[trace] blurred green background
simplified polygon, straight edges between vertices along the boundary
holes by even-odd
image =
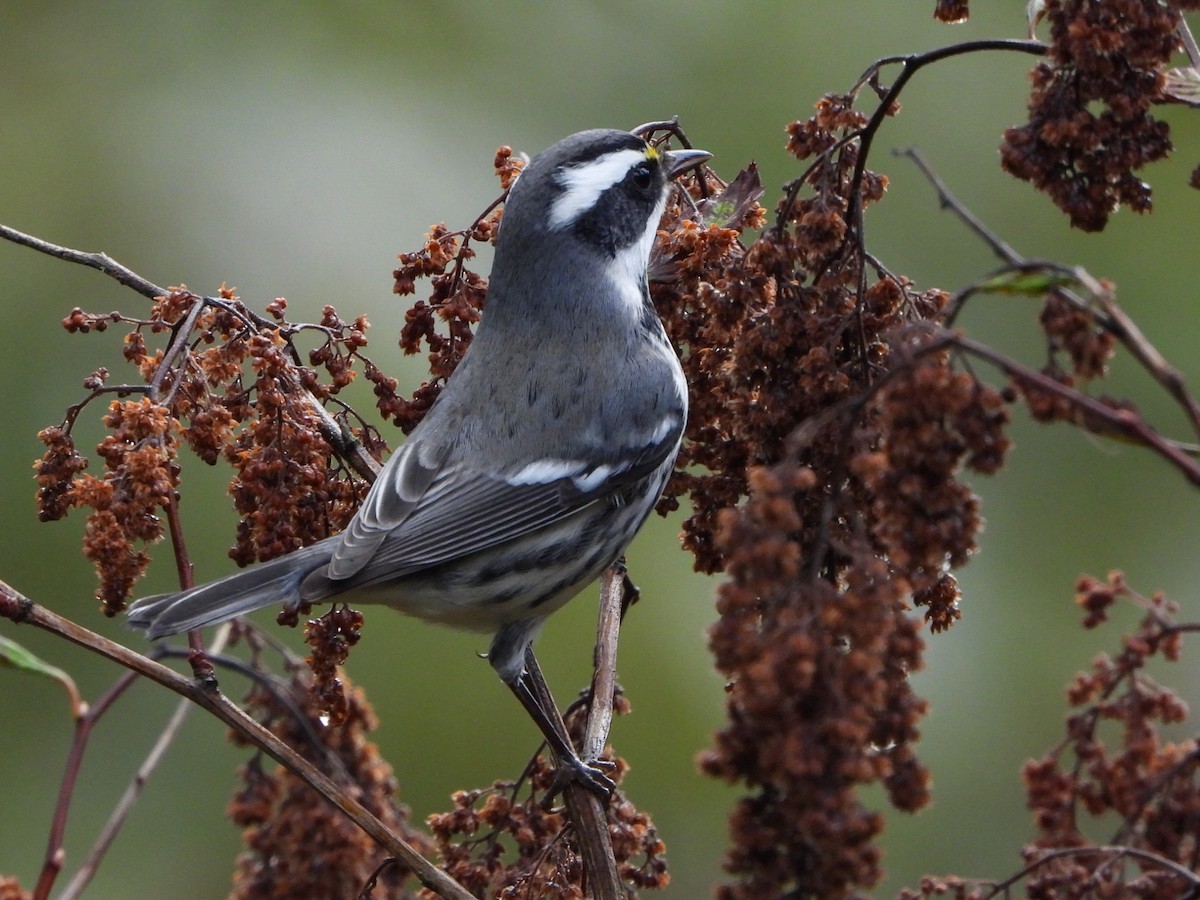
[[[647,3],[80,3],[0,4],[0,221],[70,247],[105,251],[150,279],[210,293],[226,281],[255,307],[285,295],[292,319],[316,319],[323,304],[373,320],[371,356],[403,381],[416,383],[422,361],[403,358],[394,343],[404,303],[390,293],[395,253],[416,248],[431,222],[463,226],[498,193],[490,159],[502,142],[532,153],[581,127],[625,127],[674,114],[727,178],[752,159],[760,162],[770,203],[798,167],[783,151],[785,124],[808,115],[821,92],[845,89],[874,58],[975,38],[1024,36],[1024,3],[979,4],[969,24],[951,28],[931,21],[932,2],[810,0],[793,4]],[[932,644],[917,689],[932,700],[922,750],[935,778],[935,805],[916,816],[890,815],[883,897],[929,871],[1000,877],[1019,869],[1018,848],[1029,833],[1018,768],[1061,736],[1062,684],[1118,635],[1081,633],[1071,591],[1076,575],[1122,567],[1141,591],[1165,590],[1194,611],[1200,564],[1194,529],[1199,498],[1177,473],[1145,452],[1017,421],[1017,448],[1003,474],[979,485],[989,525],[976,560],[962,574],[964,621]],[[1158,208],[1150,217],[1121,212],[1102,236],[1073,233],[1047,200],[997,170],[999,133],[1022,118],[1030,57],[993,53],[956,59],[919,74],[877,141],[873,167],[891,175],[890,196],[868,215],[868,242],[876,256],[921,285],[955,289],[994,266],[989,252],[939,209],[927,184],[888,148],[918,144],[966,204],[1026,254],[1080,264],[1119,283],[1121,301],[1167,357],[1197,376],[1200,195],[1184,186],[1200,155],[1200,128],[1190,111],[1170,108],[1178,157],[1149,171]],[[733,789],[697,776],[693,760],[722,722],[722,687],[704,645],[717,582],[694,575],[674,539],[679,523],[654,521],[630,551],[631,570],[645,592],[623,635],[620,675],[635,711],[614,726],[615,746],[634,765],[625,787],[653,817],[669,847],[673,898],[705,897],[718,880]],[[139,312],[145,302],[101,274],[0,243],[0,312],[7,324],[0,452],[0,520],[6,524],[1,578],[60,612],[137,647],[139,640],[95,612],[93,574],[79,552],[82,519],[38,525],[30,465],[42,450],[34,435],[83,395],[80,380],[100,364],[122,377],[118,334],[66,335],[57,323],[72,307]],[[418,819],[446,806],[449,791],[517,774],[535,744],[534,729],[477,653],[486,641],[370,610],[367,637],[351,658],[350,675],[367,688],[383,720],[376,737]],[[223,896],[240,837],[223,818],[232,768],[247,755],[226,745],[222,726],[196,712],[152,782],[88,894],[95,898]],[[72,727],[57,686],[8,670],[0,674],[0,871],[35,883]],[[161,690],[138,684],[100,724],[84,765],[67,836],[67,873],[78,863],[175,702]],[[200,579],[227,572],[233,520],[222,485],[226,475],[193,462],[186,467],[182,514]],[[554,617],[539,652],[561,701],[587,682],[595,605],[590,593]],[[1042,358],[1032,300],[977,299],[960,324],[1037,366]],[[72,673],[94,700],[118,672],[63,642],[9,624],[1,630]],[[1104,391],[1135,397],[1157,422],[1186,437],[1180,415],[1123,359]],[[1194,689],[1200,670],[1193,657],[1168,674],[1173,683]],[[89,409],[78,431],[84,448],[98,437],[99,404]],[[171,586],[171,564],[163,553],[145,592]]]

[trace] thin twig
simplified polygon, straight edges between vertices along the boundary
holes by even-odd
[[[1044,865],[1055,860],[1075,857],[1099,855],[1109,855],[1116,859],[1123,857],[1133,858],[1142,863],[1159,867],[1184,880],[1193,887],[1186,897],[1194,897],[1200,894],[1200,876],[1183,866],[1160,855],[1133,847],[1101,845],[1088,847],[1068,847],[1051,850],[1041,854],[1032,862],[1011,877],[991,885],[991,892],[985,895],[984,900],[999,896]]]
[[[1048,48],[1042,42],[1005,39],[986,39],[955,44],[918,54],[885,57],[873,63],[857,80],[850,93],[857,93],[865,84],[876,83],[880,70],[887,65],[900,64],[902,68],[895,81],[885,90],[876,90],[880,97],[879,105],[863,128],[843,137],[839,144],[858,138],[859,144],[847,207],[848,212],[861,207],[861,188],[871,145],[875,136],[909,79],[925,66],[950,58],[968,53],[1003,50],[1044,56]],[[784,201],[780,205],[774,228],[777,234],[781,234],[792,209],[802,178],[796,182],[789,182]]]
[[[952,45],[903,58],[901,71],[880,101],[879,105],[862,131],[860,145],[851,182],[852,187],[849,205],[851,209],[861,207],[861,187],[872,142],[883,122],[890,112],[908,80],[924,67],[953,57],[969,53],[998,50],[1019,52],[1035,55],[1045,55],[1048,46],[1038,41],[1027,41],[1007,39],[987,39]]]
[[[670,119],[658,120],[643,123],[631,129],[631,133],[643,137],[656,131],[665,130],[677,136],[686,148],[692,148],[681,128],[678,115]]]
[[[168,688],[205,709],[289,770],[345,814],[391,854],[401,857],[423,884],[443,897],[455,900],[473,900],[472,895],[392,830],[353,796],[219,692],[213,683],[199,683],[52,612],[0,581],[0,615],[18,624],[29,624],[59,636]]]
[[[0,223],[0,237],[51,256],[99,270],[151,300],[169,295],[169,291],[155,284],[102,252],[91,253],[61,246],[24,233]],[[362,477],[372,481],[381,467],[357,442],[343,434],[342,430],[320,401],[310,391],[304,390],[304,394],[318,419],[318,427],[324,439]],[[248,310],[240,311],[221,298],[205,296],[198,301],[199,306],[209,305],[223,309],[258,327],[275,327],[274,323]],[[186,342],[186,332],[180,332],[178,340]],[[189,321],[194,322],[194,317],[189,313]]]
[[[161,385],[167,373],[171,371],[177,357],[186,351],[188,344],[188,338],[205,306],[204,302],[199,296],[192,294],[192,304],[184,320],[173,327],[172,336],[154,375],[150,383],[150,398],[156,403],[169,404],[183,381],[182,373],[174,378],[167,398],[160,398]]]
[[[205,650],[204,657],[214,667],[237,673],[269,694],[273,702],[277,703],[291,718],[296,727],[302,732],[314,754],[320,756],[328,766],[349,777],[341,760],[322,740],[311,719],[289,691],[281,678],[272,674],[260,665],[251,663],[236,657],[223,654],[214,642],[213,646]],[[153,653],[153,659],[175,658],[191,660],[193,655],[189,650],[164,647]],[[233,627],[233,623],[226,623],[222,627]]]
[[[985,242],[1000,259],[1012,265],[1023,265],[1027,260],[967,208],[950,192],[949,188],[916,147],[895,148],[892,155],[909,159],[932,185],[937,193],[940,209],[951,211]]]
[[[811,417],[794,430],[788,440],[789,455],[793,458],[831,424],[840,421],[843,430],[842,441],[848,440],[857,416],[876,394],[894,380],[910,373],[917,360],[929,354],[951,349],[977,357],[994,365],[1019,384],[1028,385],[1067,401],[1075,412],[1072,423],[1095,434],[1120,437],[1152,450],[1174,465],[1194,485],[1200,486],[1200,462],[1192,458],[1188,448],[1159,434],[1136,411],[1113,407],[1010,358],[991,347],[939,326],[928,323],[926,337],[908,349],[908,358],[898,362],[875,379],[866,390]],[[824,500],[816,536],[806,555],[805,577],[811,581],[817,578],[829,547],[829,533],[836,499],[845,482],[840,473],[830,482],[838,487]]]
[[[1143,334],[1136,324],[1115,302],[1110,291],[1104,290],[1095,294],[1097,301],[1108,315],[1112,331],[1148,372],[1172,397],[1184,411],[1196,435],[1200,438],[1200,405],[1187,391],[1182,373],[1168,362]]]
[[[77,780],[87,746],[96,724],[116,701],[136,680],[136,673],[125,671],[117,681],[75,721],[75,731],[61,781],[48,840],[47,850],[39,878],[32,895],[33,900],[47,900],[54,883],[65,864],[64,835]]]
[[[860,132],[854,131],[842,136],[835,143],[818,154],[800,176],[787,182],[783,186],[784,197],[779,206],[779,211],[772,229],[777,238],[781,238],[787,222],[790,217],[800,190],[818,168],[828,163],[829,159],[847,144],[858,139]]]
[[[1130,409],[1117,409],[1015,361],[989,346],[957,334],[949,334],[944,340],[944,346],[954,346],[991,363],[1018,381],[1033,385],[1038,389],[1065,399],[1079,412],[1082,426],[1093,433],[1118,435],[1153,450],[1177,468],[1193,485],[1200,486],[1200,464],[1175,442],[1165,438],[1147,424],[1140,415]]]
[[[597,629],[597,641],[594,653],[594,668],[590,694],[591,700],[584,740],[580,752],[583,760],[588,763],[601,757],[608,739],[613,717],[613,704],[616,687],[616,662],[618,641],[624,602],[625,567],[621,562],[604,571],[600,584],[600,605]]]
[[[594,900],[620,900],[623,893],[612,847],[604,801],[591,790],[575,780],[571,780],[563,789],[569,819],[577,836],[589,890]],[[526,682],[544,710],[552,714],[551,721],[566,739],[570,739],[558,713],[556,704],[533,653],[526,651]],[[562,761],[555,761],[558,766],[562,767]]]
[[[88,253],[64,247],[24,233],[0,223],[0,238],[25,246],[51,256],[99,270],[148,298],[152,300],[169,292],[163,288],[158,286],[117,262],[103,252]]]
[[[622,562],[606,569],[602,576],[593,675],[590,692],[590,704],[580,756],[584,762],[593,762],[601,757],[607,742],[613,716],[613,704],[616,688],[616,662],[619,633],[625,602],[626,570]],[[565,790],[568,814],[578,837],[590,888],[596,900],[621,897],[621,884],[608,831],[606,810],[601,799],[578,783],[571,783]],[[530,674],[534,690],[542,697],[545,708],[557,709],[534,658]]]
[[[1097,324],[1114,335],[1148,373],[1181,407],[1196,435],[1200,438],[1200,404],[1187,391],[1182,373],[1168,362],[1146,337],[1134,322],[1116,303],[1111,290],[1081,267],[1067,268],[1029,260],[992,231],[956,198],[918,150],[910,148],[896,152],[912,161],[937,192],[940,206],[954,213],[1004,261],[1014,267],[1039,267],[1046,270],[1056,268],[1087,289],[1091,301],[1064,287],[1053,287],[1049,291],[1093,317]]]
[[[136,771],[82,863],[57,900],[74,900],[81,895],[97,872],[100,864],[125,823],[153,773],[178,734],[194,706],[190,700],[184,698],[178,704],[147,755]],[[208,652],[212,654],[219,654],[227,643],[232,627],[226,623],[217,629]]]

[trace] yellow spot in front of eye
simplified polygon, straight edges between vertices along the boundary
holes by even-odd
[[[657,149],[653,146],[647,146],[645,153],[646,159],[651,162],[659,160],[660,155]]]

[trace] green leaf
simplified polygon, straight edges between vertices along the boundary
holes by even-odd
[[[78,718],[85,710],[74,681],[66,672],[46,662],[16,642],[0,635],[0,666],[7,666],[51,678],[59,682],[67,692],[71,702],[73,715]]]
[[[1050,271],[1008,271],[979,283],[974,289],[979,292],[1038,296],[1052,290],[1077,284],[1077,279],[1062,272]]]

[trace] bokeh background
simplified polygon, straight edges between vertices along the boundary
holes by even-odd
[[[757,159],[771,201],[799,168],[783,151],[785,124],[807,116],[821,92],[845,89],[874,58],[975,38],[1024,36],[1024,3],[979,4],[969,24],[950,28],[931,20],[933,2],[810,0],[789,4],[675,3],[376,3],[0,3],[0,221],[70,247],[104,250],[152,280],[211,293],[225,281],[256,307],[285,295],[292,318],[315,320],[328,302],[348,318],[364,311],[373,322],[371,356],[408,384],[419,380],[422,360],[402,358],[395,340],[405,302],[390,294],[395,253],[417,247],[431,222],[463,226],[497,194],[490,159],[502,142],[532,153],[581,127],[634,125],[674,114],[727,178]],[[917,688],[932,701],[922,747],[935,779],[935,805],[917,816],[890,815],[883,897],[930,871],[1000,877],[1019,869],[1018,848],[1029,832],[1018,768],[1061,735],[1062,685],[1100,649],[1117,649],[1118,631],[1083,634],[1071,594],[1076,575],[1121,567],[1141,591],[1164,590],[1194,611],[1200,565],[1195,526],[1200,499],[1176,472],[1145,452],[1017,419],[1015,452],[1003,474],[979,484],[989,525],[976,560],[962,573],[964,621],[934,639]],[[872,164],[892,177],[890,194],[867,218],[872,252],[920,285],[956,289],[995,265],[987,250],[938,207],[927,183],[887,149],[917,144],[968,206],[1026,254],[1080,264],[1119,283],[1121,301],[1168,358],[1200,377],[1197,229],[1200,195],[1184,186],[1200,155],[1196,114],[1170,108],[1177,156],[1145,174],[1156,185],[1153,215],[1118,214],[1103,235],[1074,233],[1045,199],[997,169],[1000,130],[1022,119],[1030,56],[993,53],[960,58],[922,72],[903,95],[904,112],[881,131]],[[618,749],[634,765],[625,787],[667,840],[674,881],[664,897],[704,897],[720,878],[726,817],[737,791],[697,776],[693,760],[722,721],[722,688],[704,645],[717,582],[694,575],[676,540],[678,521],[653,521],[631,549],[630,565],[645,594],[624,630],[619,673],[635,708],[612,732]],[[34,435],[82,396],[81,379],[101,364],[122,378],[118,334],[67,335],[57,324],[70,309],[141,311],[145,301],[98,273],[0,243],[1,384],[0,521],[5,524],[0,576],[42,603],[120,640],[139,641],[96,613],[91,570],[80,554],[81,519],[45,525],[36,522],[30,465],[42,450]],[[350,675],[369,690],[383,721],[376,735],[417,818],[446,807],[449,791],[516,775],[536,743],[532,726],[476,653],[486,642],[378,611],[351,660]],[[223,818],[232,769],[247,753],[230,748],[218,723],[195,712],[150,785],[87,896],[222,897],[240,837]],[[10,670],[0,672],[0,871],[35,883],[73,725],[55,684]],[[67,837],[68,871],[78,862],[176,701],[151,685],[136,685],[99,725],[80,778]],[[182,512],[199,578],[226,573],[233,525],[222,472],[186,466]],[[590,593],[556,616],[540,643],[541,659],[561,700],[587,681],[595,606]],[[961,325],[1036,366],[1042,360],[1033,300],[977,299]],[[0,630],[71,672],[94,699],[118,672],[66,643],[9,624]],[[1133,396],[1164,426],[1186,437],[1181,417],[1142,374],[1122,360],[1104,391]],[[1200,670],[1193,658],[1164,674],[1194,690]],[[85,447],[98,437],[99,404],[87,410],[78,432]],[[163,552],[145,591],[171,586],[171,564]]]

